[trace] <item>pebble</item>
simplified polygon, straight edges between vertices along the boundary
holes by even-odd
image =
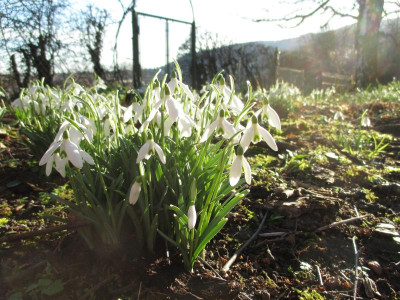
[[[383,271],[382,270],[381,264],[380,266],[379,262],[375,261],[370,261],[368,262],[367,263],[368,267],[378,275],[382,275]]]

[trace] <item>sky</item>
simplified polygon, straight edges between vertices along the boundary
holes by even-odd
[[[217,35],[220,43],[242,43],[254,41],[273,41],[297,37],[309,33],[315,33],[321,31],[321,25],[325,23],[329,16],[318,16],[307,19],[301,26],[296,26],[292,23],[264,22],[254,22],[253,19],[262,18],[279,18],[299,10],[310,11],[310,4],[313,0],[192,0],[198,37],[205,32],[211,32]],[[140,50],[140,60],[142,68],[156,68],[166,64],[166,50],[165,21],[147,17],[139,16],[140,34],[139,38]],[[74,11],[82,10],[89,4],[107,10],[111,16],[112,20],[107,28],[102,56],[102,64],[111,70],[114,60],[114,49],[117,28],[125,9],[131,5],[132,0],[70,0]],[[192,22],[193,18],[190,0],[136,0],[136,10],[145,13]],[[119,66],[126,66],[130,68],[132,61],[132,34],[131,15],[129,12],[121,24],[121,28],[117,42],[117,57]],[[178,47],[190,37],[190,25],[169,22],[169,35],[170,61],[178,56]],[[336,29],[354,23],[355,19],[338,17],[332,19],[327,29]],[[331,0],[335,7],[350,12],[352,4],[356,0]],[[0,71],[8,68],[7,59],[0,61]],[[88,59],[84,68],[91,66]]]
[[[255,41],[272,41],[296,37],[308,33],[321,31],[320,25],[325,21],[320,17],[312,18],[300,26],[294,28],[292,23],[284,25],[272,22],[255,22],[251,19],[267,17],[274,18],[295,11],[293,5],[286,5],[274,0],[192,0],[198,36],[205,31],[216,33],[221,42],[228,43],[241,43]],[[165,21],[139,15],[140,37],[139,41],[140,47],[140,60],[143,68],[154,68],[165,64],[166,60],[165,43]],[[192,22],[193,18],[190,0],[137,0],[136,5],[136,11]],[[131,64],[132,58],[132,37],[131,17],[130,13],[123,22],[117,43],[118,47],[118,65]],[[169,22],[169,35],[170,61],[177,56],[179,47],[190,35],[190,26]],[[110,26],[106,36],[103,63],[107,66],[111,65],[113,56],[110,49],[114,46],[115,38],[116,24]],[[114,20],[120,20],[122,13],[122,9],[117,0],[96,1],[95,4],[108,10],[111,14]],[[329,25],[329,29],[335,29],[355,22],[352,18],[334,18]],[[349,4],[349,0],[332,0],[340,6],[345,6]],[[125,7],[129,6],[130,2],[121,0]],[[302,7],[296,6],[298,8],[307,8],[307,1]],[[91,2],[87,1],[79,1],[80,5],[85,2]]]

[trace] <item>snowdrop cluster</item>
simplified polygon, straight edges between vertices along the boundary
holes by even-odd
[[[108,226],[100,235],[108,235],[104,240],[110,242],[121,232],[121,224],[118,220],[125,217],[126,210],[137,231],[142,231],[138,236],[146,237],[146,246],[151,249],[158,234],[180,247],[185,264],[190,270],[199,253],[226,222],[226,214],[246,193],[244,183],[251,184],[252,177],[250,165],[244,155],[251,144],[265,141],[274,152],[279,149],[268,129],[273,127],[281,131],[280,118],[269,102],[269,96],[265,91],[253,94],[250,86],[244,99],[234,92],[232,77],[228,86],[222,74],[218,74],[213,81],[200,95],[192,91],[183,81],[178,65],[170,80],[154,76],[143,95],[136,94],[132,103],[121,105],[120,95],[97,93],[105,87],[101,82],[93,88],[87,90],[73,81],[63,91],[36,85],[25,91],[21,97],[13,102],[14,109],[21,111],[30,110],[33,117],[53,115],[60,125],[48,124],[54,127],[54,135],[40,159],[39,165],[45,165],[46,175],[50,175],[53,168],[63,177],[70,177],[79,205],[71,206],[84,216],[92,210],[89,220],[93,220],[93,214],[99,217],[98,226]],[[82,171],[88,179],[83,179]],[[252,110],[259,105],[257,112]],[[173,235],[167,237],[166,231]]]

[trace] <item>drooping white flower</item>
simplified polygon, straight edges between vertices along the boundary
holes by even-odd
[[[218,118],[207,127],[204,132],[199,142],[203,142],[207,140],[216,129],[217,131],[217,135],[222,134],[224,138],[229,139],[237,132],[233,125],[228,122],[225,118],[225,114],[224,110],[220,110],[220,112]]]
[[[193,205],[193,204],[189,206],[188,211],[188,229],[191,230],[195,227],[196,222],[197,218],[197,215],[195,205]]]
[[[149,159],[151,155],[156,151],[161,161],[164,165],[166,162],[166,158],[160,146],[156,143],[154,141],[151,137],[139,150],[137,158],[136,163],[138,163],[144,159]]]
[[[129,202],[131,205],[135,205],[139,198],[139,197],[141,190],[141,186],[142,184],[140,180],[135,180],[135,181],[130,190],[129,197]]]
[[[342,112],[341,111],[337,111],[334,116],[334,120],[343,121],[344,121],[344,116]]]
[[[281,130],[281,124],[279,116],[275,110],[270,106],[268,102],[264,102],[262,108],[255,113],[256,117],[257,116],[261,113],[261,117],[262,119],[267,118],[269,125],[276,128],[279,130]]]
[[[361,126],[364,127],[371,127],[371,121],[368,116],[364,115],[361,120]]]
[[[21,111],[26,109],[29,108],[30,102],[31,104],[31,99],[29,97],[25,96],[24,97],[18,98],[14,100],[11,104],[11,106],[15,109],[21,110]]]
[[[112,115],[109,114],[105,116],[104,124],[103,126],[104,134],[107,138],[108,137],[111,135],[111,129],[114,133],[115,131],[116,125],[112,116]]]
[[[247,160],[244,156],[243,154],[244,154],[243,148],[239,145],[238,147],[236,156],[234,158],[230,171],[229,177],[229,181],[231,186],[235,186],[238,182],[240,178],[243,169],[244,171],[246,183],[250,185],[252,176],[251,175],[251,169],[249,164]]]
[[[54,161],[56,165],[56,169],[64,178],[65,174],[65,164],[69,161],[77,168],[83,168],[83,162],[85,161],[89,164],[94,165],[94,160],[88,153],[81,149],[79,147],[76,143],[71,140],[67,131],[63,131],[63,139],[52,143],[49,148],[44,154],[39,162],[39,166],[46,164],[46,175],[50,175],[53,164]],[[65,151],[66,157],[62,158],[59,153],[54,153],[58,149],[62,155]]]
[[[225,80],[224,78],[221,74],[218,79],[218,81],[216,85],[214,85],[217,90],[223,95],[224,100],[222,104],[225,108],[230,109],[236,114],[238,114],[243,110],[244,106],[244,105],[240,99],[234,94],[232,96],[232,90],[228,87],[225,84]]]
[[[169,81],[168,86],[173,95],[174,91],[175,93],[175,89],[181,87],[186,95],[193,101],[194,100],[194,96],[187,85],[178,80],[177,77],[175,70],[172,74],[170,82]]]
[[[252,141],[252,143],[257,143],[261,141],[262,140],[264,140],[272,150],[277,151],[278,149],[275,141],[271,134],[265,129],[258,124],[257,118],[254,114],[252,118],[251,117],[251,122],[249,122],[247,127],[243,133],[242,140],[241,138],[240,145],[244,148],[242,149],[246,150]]]

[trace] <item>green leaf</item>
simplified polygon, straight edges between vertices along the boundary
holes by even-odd
[[[44,289],[41,290],[41,291],[44,295],[51,296],[55,295],[63,291],[64,287],[64,286],[61,280],[59,279],[57,279],[57,280],[53,282],[48,286]]]
[[[8,298],[8,300],[23,300],[22,293],[23,292],[18,292],[11,294]]]

